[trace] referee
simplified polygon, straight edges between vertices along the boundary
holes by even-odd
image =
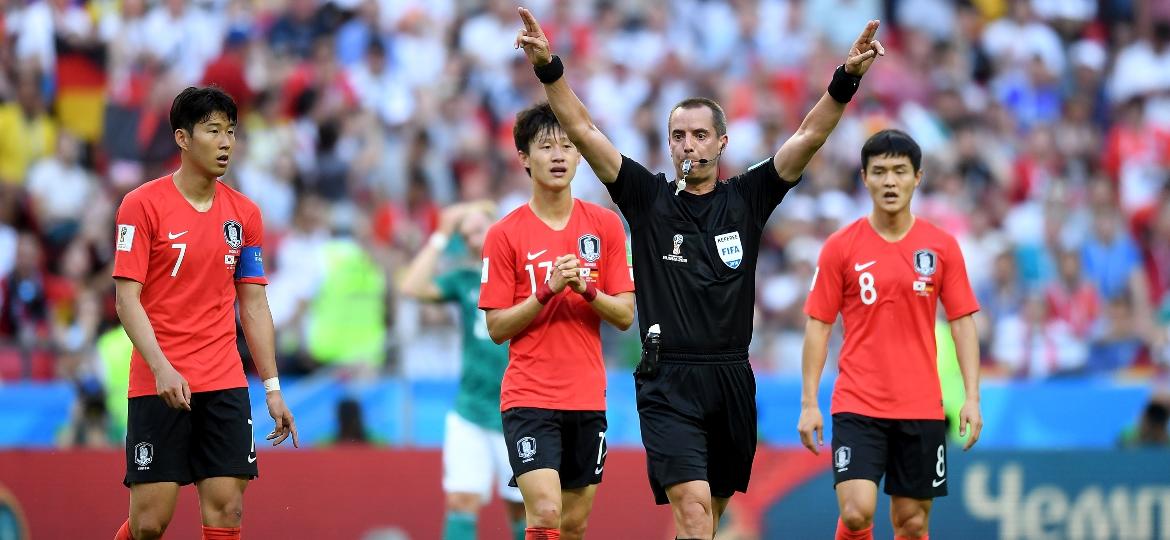
[[[658,504],[671,504],[679,539],[710,539],[732,493],[747,490],[756,444],[755,380],[748,361],[755,293],[755,269],[763,226],[788,190],[798,182],[804,169],[837,124],[865,72],[885,49],[874,39],[879,21],[869,21],[823,95],[791,138],[774,155],[733,178],[717,182],[717,162],[728,141],[725,114],[718,104],[706,98],[688,98],[673,108],[668,120],[669,144],[676,181],[668,181],[664,173],[655,174],[619,152],[592,122],[589,113],[562,76],[565,68],[558,57],[551,55],[549,43],[529,10],[518,9],[524,24],[514,44],[529,58],[563,129],[607,188],[631,227],[636,302],[642,336],[658,331],[635,374],[642,438],[647,451],[650,484]]]

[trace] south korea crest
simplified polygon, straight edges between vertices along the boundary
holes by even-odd
[[[591,263],[595,262],[601,257],[601,246],[599,237],[593,234],[585,234],[579,237],[578,242],[579,254],[584,261]]]
[[[536,454],[536,440],[530,436],[526,436],[517,441],[517,456],[525,463],[530,462]]]
[[[140,468],[140,470],[146,469],[152,463],[153,459],[154,449],[151,443],[144,442],[142,443],[138,443],[134,448],[134,461]]]
[[[736,270],[741,264],[743,256],[743,252],[739,232],[734,230],[733,232],[728,233],[715,236],[716,246],[722,261],[729,267]]]
[[[936,254],[931,249],[922,249],[915,251],[913,257],[914,269],[919,276],[931,276],[936,272],[938,263]]]
[[[238,249],[242,246],[243,240],[243,229],[240,223],[234,220],[228,220],[223,225],[223,232],[225,241],[231,249]]]

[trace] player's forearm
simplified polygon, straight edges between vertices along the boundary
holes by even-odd
[[[433,275],[439,259],[440,251],[434,243],[428,241],[409,266],[399,286],[400,293],[409,297],[421,300],[434,300],[438,295],[438,291],[434,284]]]
[[[490,338],[497,344],[501,344],[509,340],[522,331],[537,317],[543,307],[537,300],[534,294],[520,303],[508,308],[490,310],[486,314],[486,321]]]
[[[116,311],[121,322],[136,351],[138,351],[150,368],[153,373],[158,373],[160,369],[170,365],[158,343],[157,338],[146,312],[139,299],[123,298],[120,294],[116,301]]]
[[[258,375],[263,380],[278,376],[278,371],[275,359],[275,332],[271,312],[265,296],[257,298],[240,297],[240,316],[242,329]],[[259,286],[261,295],[265,294],[263,288]]]
[[[818,407],[818,397],[820,382],[827,357],[828,347],[828,342],[832,326],[816,319],[810,317],[806,325],[802,350],[802,380],[801,407]]]
[[[955,344],[958,363],[963,381],[966,399],[979,401],[980,397],[979,383],[980,375],[980,356],[977,329],[973,316],[968,315],[955,320],[950,323],[951,333]]]
[[[836,127],[844,112],[846,105],[835,100],[826,91],[806,116],[797,130],[781,147],[775,155],[775,165],[780,176],[787,181],[793,181],[801,175],[812,158],[823,145]]]
[[[634,318],[634,302],[632,293],[622,293],[617,296],[612,296],[599,291],[590,306],[599,317],[620,330],[625,331],[632,325]]]

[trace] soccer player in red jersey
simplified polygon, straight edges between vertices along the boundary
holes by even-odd
[[[265,291],[266,280],[261,249],[263,229],[259,208],[243,195],[217,180],[227,169],[235,138],[237,108],[232,98],[218,88],[187,88],[174,99],[169,118],[181,155],[181,166],[173,174],[150,181],[127,194],[117,211],[114,272],[118,315],[134,346],[130,369],[125,483],[130,489],[130,511],[115,540],[160,538],[171,520],[181,486],[194,482],[198,490],[204,539],[240,539],[244,489],[258,473],[247,383],[236,344],[235,307],[237,299],[245,337],[265,387],[267,406],[277,426],[267,437],[276,446],[292,435],[294,446],[299,445],[294,420],[280,393],[274,353],[274,330]]]
[[[605,371],[600,339],[601,319],[624,331],[630,327],[634,317],[633,282],[627,259],[626,238],[621,220],[614,212],[571,197],[570,186],[581,156],[562,130],[547,102],[518,113],[513,135],[521,162],[533,180],[533,198],[491,227],[484,243],[479,307],[485,311],[489,335],[497,344],[509,340],[509,361],[500,391],[503,426],[514,478],[524,497],[528,540],[582,538],[606,456]]]
[[[973,314],[978,310],[958,244],[950,234],[911,214],[910,203],[915,189],[922,179],[920,148],[906,133],[889,129],[873,135],[862,148],[862,178],[873,202],[872,213],[834,233],[823,246],[804,311],[809,316],[804,339],[802,407],[798,428],[803,445],[815,454],[823,443],[823,421],[816,396],[825,363],[830,332],[839,312],[843,316],[844,344],[839,359],[839,373],[832,397],[834,479],[840,511],[836,540],[871,539],[878,482],[886,476],[885,492],[891,496],[891,518],[896,539],[928,538],[928,518],[933,498],[947,495],[945,419],[937,370],[934,326],[938,300],[942,301],[951,327],[967,397],[960,413],[960,435],[968,436],[965,451],[977,442],[982,425],[979,403],[979,350]]]

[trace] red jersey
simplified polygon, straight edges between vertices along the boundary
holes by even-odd
[[[263,226],[259,209],[251,200],[218,181],[211,209],[200,213],[186,200],[169,175],[144,184],[126,195],[117,211],[116,226],[114,277],[129,279],[142,283],[141,302],[151,323],[162,351],[171,364],[188,382],[193,393],[248,386],[236,346],[235,304],[236,298],[235,283],[266,284],[260,252]],[[128,397],[157,394],[154,375],[136,348],[131,359]]]
[[[520,207],[491,227],[485,238],[479,307],[486,310],[512,307],[536,293],[537,284],[549,279],[555,259],[566,254],[576,254],[582,268],[587,269],[586,279],[603,292],[614,295],[635,290],[628,261],[624,228],[617,214],[594,204],[575,199],[568,224],[561,231],[553,230],[536,216],[528,205]],[[605,410],[606,383],[600,338],[600,318],[580,295],[567,288],[546,304],[530,325],[512,338],[509,345],[509,363],[502,382],[500,410],[518,407],[528,407],[564,410]]]
[[[888,242],[875,231],[867,218],[861,218],[830,236],[822,249],[804,312],[813,318],[832,325],[840,312],[843,317],[844,343],[839,360],[839,372],[832,398],[831,413],[846,412],[881,418],[906,419],[944,419],[936,358],[935,324],[938,299],[942,301],[949,321],[977,312],[979,307],[968,280],[964,261],[955,237],[917,217],[906,236],[898,242]]]

